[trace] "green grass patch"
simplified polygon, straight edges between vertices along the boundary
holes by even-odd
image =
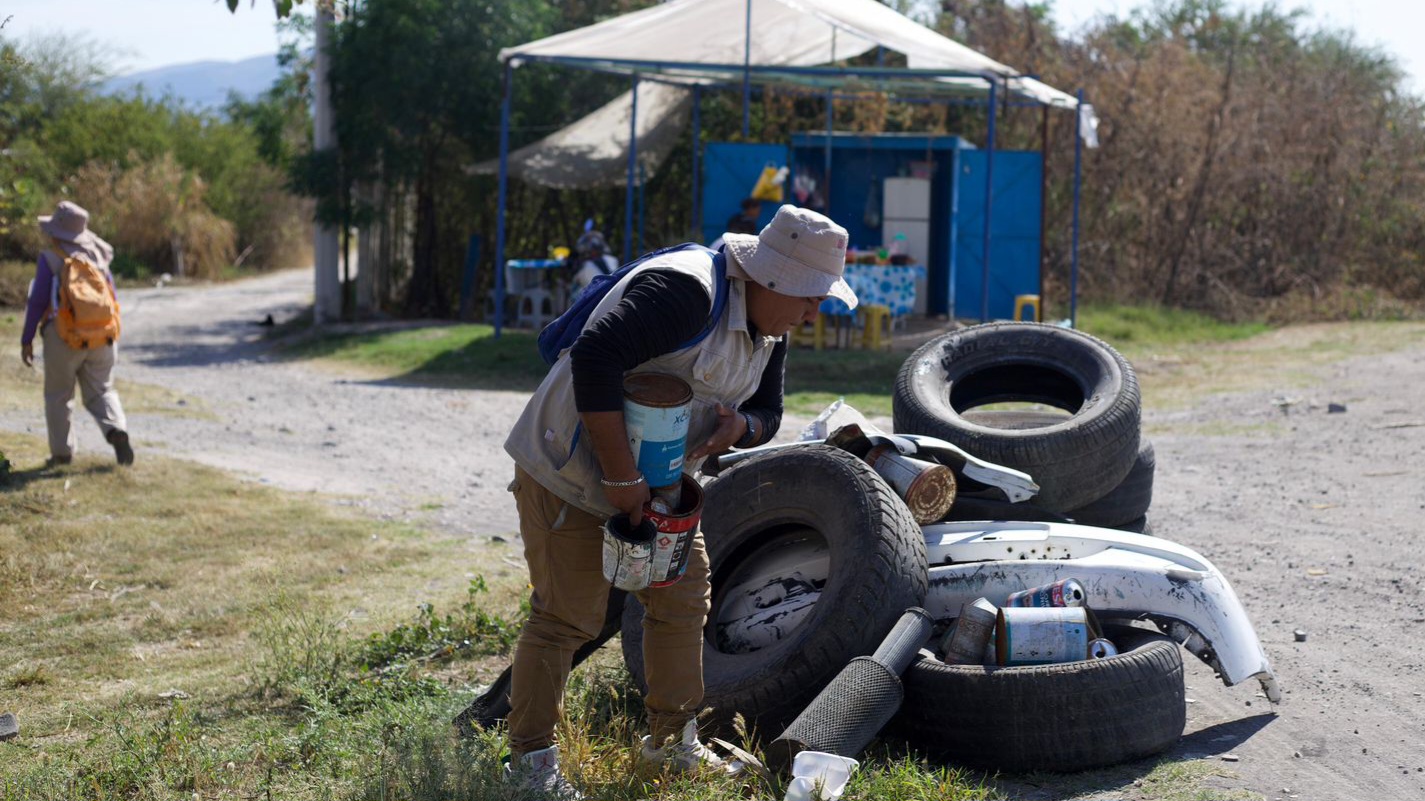
[[[279,350],[282,356],[293,359],[325,359],[371,371],[387,378],[470,388],[530,391],[536,388],[548,369],[538,354],[534,335],[529,332],[505,330],[500,338],[495,338],[493,326],[472,324],[427,326],[397,330],[324,334],[290,343]]]
[[[891,400],[897,374],[908,353],[898,351],[814,350],[795,348],[788,352],[785,382],[785,406],[788,412],[812,417],[840,396],[864,414],[887,416],[891,415]]]
[[[330,333],[290,342],[279,350],[285,358],[326,360],[368,371],[382,378],[465,388],[533,391],[549,369],[538,355],[534,335],[528,331],[504,330],[500,339],[495,339],[492,326],[474,324],[424,327],[387,331]],[[890,401],[896,373],[906,356],[905,352],[794,349],[788,354],[785,392],[788,411],[811,416],[842,395],[860,410],[872,414],[890,415]]]
[[[1118,348],[1168,348],[1185,347],[1207,343],[1236,341],[1252,337],[1271,329],[1264,323],[1226,323],[1206,315],[1190,311],[1149,306],[1089,305],[1081,309],[1078,318],[1078,329],[1103,339]]]

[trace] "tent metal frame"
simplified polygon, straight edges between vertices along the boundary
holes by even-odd
[[[1013,78],[993,73],[926,69],[903,69],[886,67],[759,65],[750,64],[750,37],[741,64],[719,64],[670,61],[514,54],[503,59],[499,145],[498,198],[495,267],[494,335],[499,338],[504,324],[506,211],[508,192],[509,131],[512,102],[514,69],[524,63],[544,63],[610,73],[629,75],[632,92],[629,132],[630,140],[626,183],[624,263],[632,258],[634,193],[638,175],[637,152],[637,91],[640,80],[658,80],[661,73],[675,73],[684,78],[709,73],[742,77],[744,137],[748,135],[752,76],[783,76],[782,80],[763,80],[766,85],[798,84],[824,88],[827,104],[826,176],[831,177],[831,137],[834,121],[835,88],[854,78],[870,78],[884,91],[885,83],[913,83],[918,86],[944,78],[975,78],[985,82],[984,101],[956,99],[956,104],[987,105],[986,164],[986,210],[983,228],[984,250],[982,273],[981,322],[988,321],[994,157],[999,90],[1012,91],[1007,82]],[[1081,183],[1083,89],[1076,91],[1075,130],[1070,293],[1070,325],[1076,325]],[[701,97],[703,88],[723,88],[715,81],[699,80],[693,84],[693,222],[700,227],[702,216],[699,187],[701,120]],[[974,94],[966,84],[933,83],[948,104],[956,95]],[[1052,107],[1051,103],[1019,101],[1011,105]],[[1044,121],[1047,142],[1047,113]]]

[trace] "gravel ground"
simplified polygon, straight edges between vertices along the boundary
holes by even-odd
[[[260,322],[270,313],[278,324],[293,318],[312,303],[312,271],[300,269],[233,283],[199,287],[126,290],[120,293],[125,325],[117,374],[121,379],[165,386],[192,398],[192,413],[131,415],[130,427],[138,459],[154,451],[207,464],[286,489],[332,494],[387,518],[416,520],[455,533],[507,535],[516,528],[515,508],[504,490],[512,476],[512,464],[501,447],[526,398],[522,393],[426,388],[345,376],[306,364],[269,360],[270,343]],[[0,417],[0,426],[44,436],[43,412],[37,408]],[[93,422],[80,409],[76,414],[81,451],[108,451]]]
[[[1417,343],[1388,355],[1349,358],[1324,368],[1308,368],[1307,389],[1273,389],[1210,397],[1185,412],[1144,411],[1159,459],[1152,516],[1156,533],[1194,547],[1225,571],[1247,607],[1287,695],[1273,710],[1253,682],[1228,689],[1188,654],[1189,726],[1174,756],[1207,759],[1216,769],[1200,798],[1425,799],[1425,607],[1419,527],[1425,503],[1419,459],[1425,443],[1425,414],[1413,393],[1425,385],[1425,344]],[[311,271],[293,271],[242,282],[194,289],[147,289],[122,292],[126,324],[120,376],[177,390],[211,415],[135,414],[131,424],[139,459],[156,452],[203,462],[279,487],[335,495],[385,517],[416,520],[451,535],[507,535],[516,527],[513,506],[504,491],[512,469],[500,443],[525,402],[521,393],[412,387],[269,360],[259,321],[269,313],[282,323],[311,302]],[[1147,787],[1133,784],[1133,768],[1060,779],[1004,787],[1017,798],[1155,798]],[[39,407],[0,416],[0,427],[44,435]],[[80,419],[81,450],[107,450],[91,422]],[[1345,412],[1328,412],[1328,402],[1345,405]],[[801,421],[788,420],[783,432],[794,432]]]
[[[1194,547],[1225,571],[1244,603],[1286,693],[1275,715],[1253,682],[1226,689],[1203,664],[1188,656],[1189,733],[1175,754],[1239,757],[1221,766],[1235,775],[1212,780],[1213,787],[1249,789],[1271,799],[1425,799],[1425,614],[1420,523],[1425,505],[1420,458],[1425,446],[1425,415],[1414,392],[1425,386],[1425,348],[1417,337],[1413,346],[1391,354],[1352,358],[1312,372],[1306,388],[1211,397],[1188,412],[1145,415],[1159,457],[1152,517],[1155,533]],[[1294,641],[1298,628],[1307,634],[1304,642]]]

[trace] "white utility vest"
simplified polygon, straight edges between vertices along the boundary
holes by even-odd
[[[717,423],[716,404],[737,408],[755,392],[778,338],[750,335],[746,307],[746,274],[729,254],[727,258],[728,292],[726,309],[712,332],[697,345],[649,359],[625,375],[649,372],[663,373],[686,380],[694,391],[685,454],[711,437]],[[606,518],[619,511],[607,503],[599,481],[602,473],[587,433],[581,430],[575,404],[570,356],[566,350],[556,361],[525,408],[506,441],[504,450],[534,479],[572,506]],[[631,280],[645,270],[654,269],[677,272],[695,277],[713,302],[715,273],[710,256],[702,251],[679,251],[656,257],[634,269],[603,297],[585,324],[586,329],[620,303]],[[694,473],[702,462],[685,461],[684,472]]]

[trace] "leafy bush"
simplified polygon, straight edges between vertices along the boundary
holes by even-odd
[[[195,174],[182,168],[172,154],[166,153],[154,161],[141,162],[135,152],[128,159],[137,165],[129,168],[97,161],[85,165],[75,174],[72,184],[75,195],[84,199],[91,216],[91,225],[97,230],[109,232],[106,238],[120,251],[125,251],[153,266],[178,274],[212,278],[235,258],[236,230],[232,223],[217,216],[206,203],[207,184]]]
[[[97,95],[96,85],[107,72],[103,51],[85,40],[58,34],[18,47],[0,39],[0,140],[6,147],[0,154],[0,258],[30,259],[44,243],[33,219],[66,198],[91,210],[94,230],[145,267],[215,278],[234,262],[256,270],[299,265],[308,260],[311,205],[287,191],[282,154],[270,152],[274,124],[290,137],[307,130],[306,107],[302,93],[261,100],[228,117],[188,109],[170,97],[155,98],[140,92],[118,97]],[[125,263],[124,269],[137,275],[145,272]]]

